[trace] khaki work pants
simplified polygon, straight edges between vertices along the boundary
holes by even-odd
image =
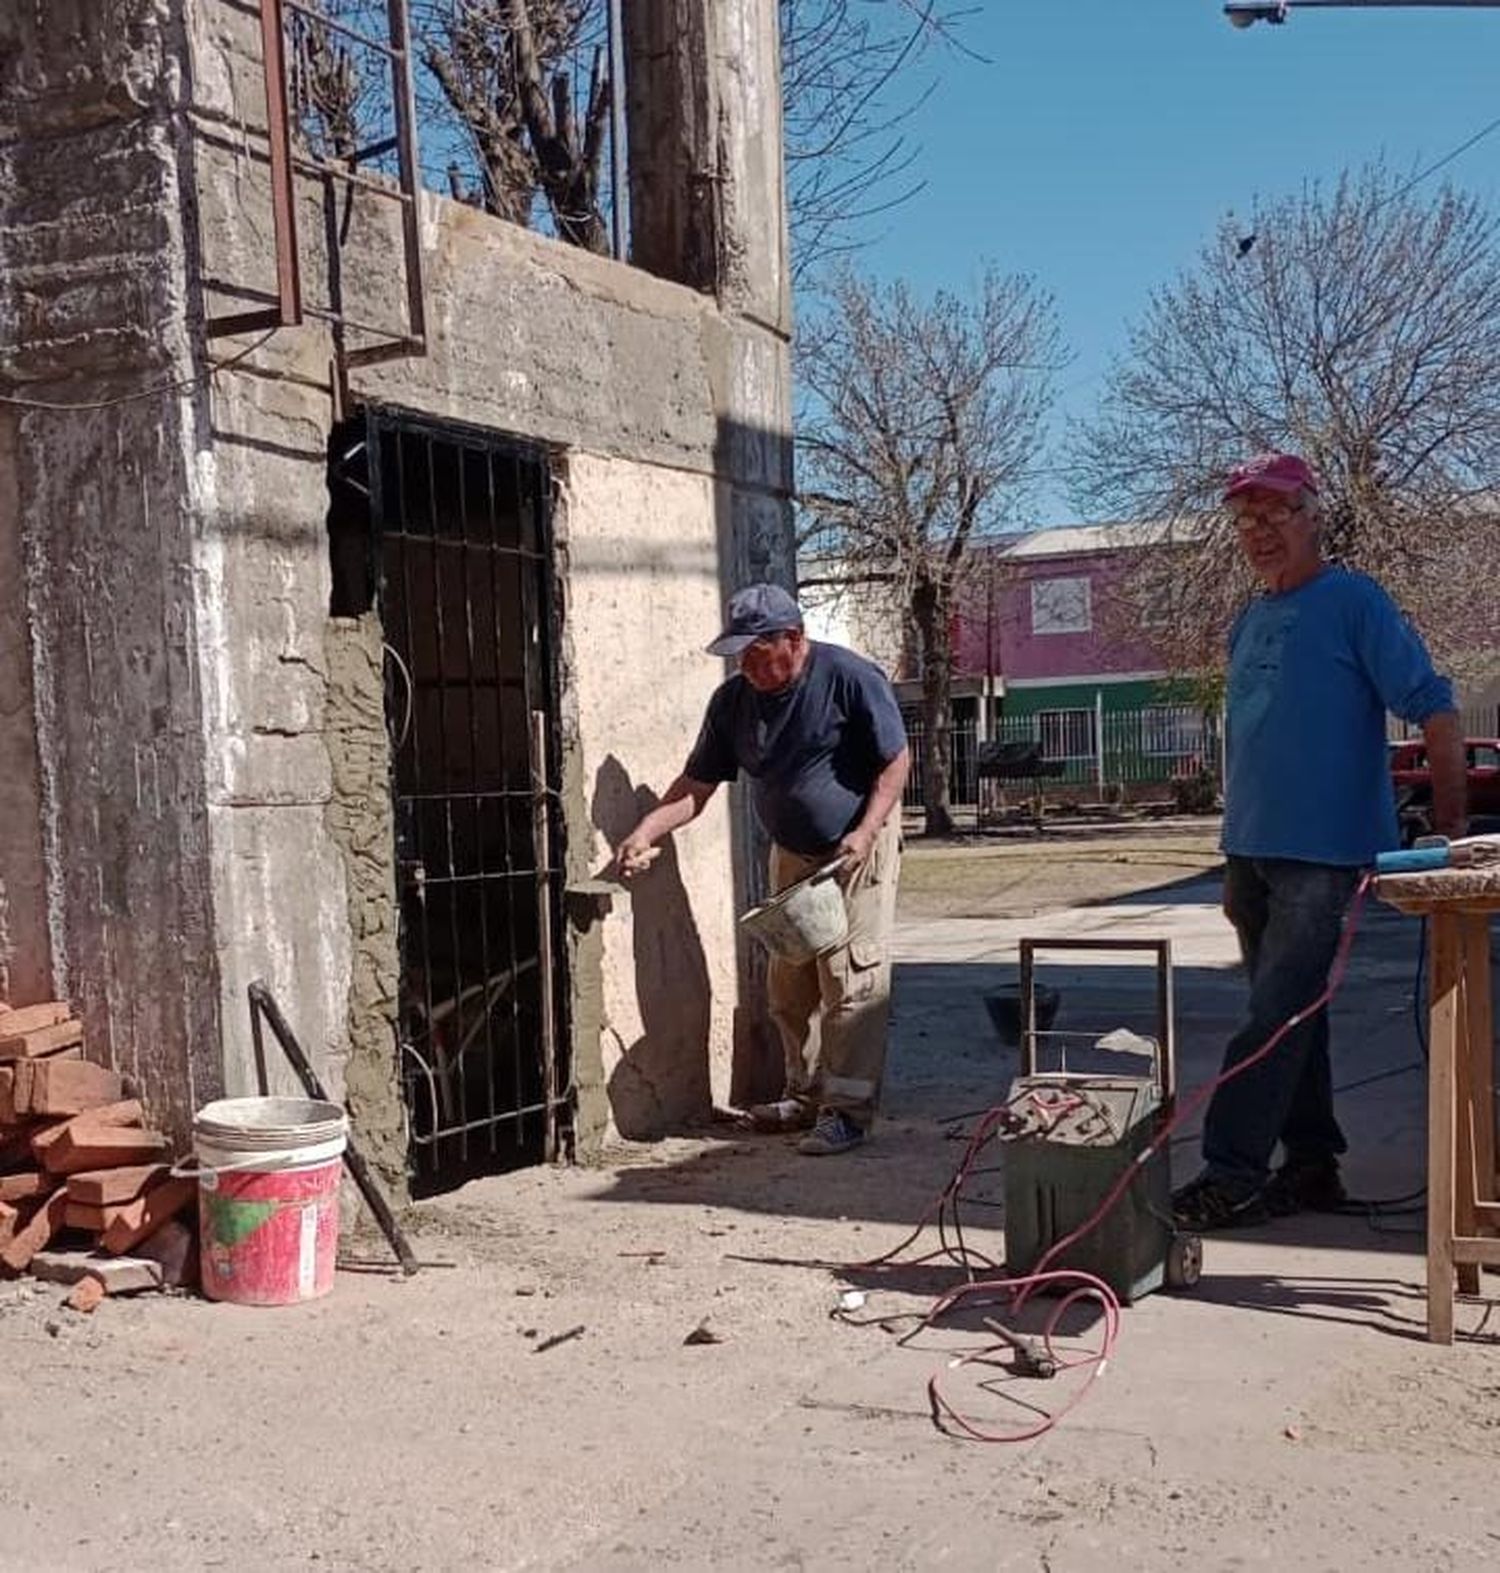
[[[782,1037],[786,1068],[785,1096],[840,1110],[864,1129],[872,1124],[878,1102],[886,1053],[890,990],[890,947],[900,866],[900,825],[894,814],[878,835],[869,859],[843,888],[850,936],[841,948],[800,965],[773,958],[767,971],[770,1013]],[[773,845],[770,860],[772,892],[778,892],[827,864],[828,856],[810,857]]]

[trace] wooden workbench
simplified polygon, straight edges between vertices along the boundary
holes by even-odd
[[[1477,1294],[1482,1266],[1500,1271],[1500,1196],[1497,1191],[1490,921],[1500,909],[1500,868],[1437,871],[1380,877],[1374,888],[1380,899],[1401,911],[1429,918],[1430,991],[1429,996],[1427,1240],[1428,1338],[1437,1344],[1453,1341],[1455,1291]]]

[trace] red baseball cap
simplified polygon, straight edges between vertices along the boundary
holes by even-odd
[[[1271,452],[1254,456],[1231,470],[1227,478],[1223,495],[1224,501],[1249,490],[1258,489],[1291,495],[1305,489],[1317,494],[1319,487],[1316,475],[1304,460],[1295,455]]]

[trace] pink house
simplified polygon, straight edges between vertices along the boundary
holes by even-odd
[[[1014,543],[989,549],[955,624],[956,678],[1000,677],[1008,694],[1035,684],[1138,682],[1164,676],[1163,659],[1142,636],[1132,634],[1120,609],[1119,589],[1135,553],[1160,546],[1164,531],[1138,526],[1107,525],[1043,529]]]
[[[1045,759],[1062,763],[1066,790],[1103,792],[1107,785],[1154,792],[1172,778],[1191,773],[1217,754],[1215,720],[1185,702],[1170,680],[1166,659],[1141,632],[1121,593],[1124,580],[1141,553],[1171,549],[1167,527],[1119,524],[1042,529],[989,548],[977,565],[954,625],[954,703],[956,776],[970,777],[979,746],[991,739],[1035,741]],[[975,790],[967,783],[960,802]]]

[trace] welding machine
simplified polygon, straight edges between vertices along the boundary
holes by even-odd
[[[1143,1163],[1140,1157],[1171,1115],[1175,1091],[1175,1054],[1170,940],[1022,939],[1020,946],[1021,1074],[1012,1084],[1000,1136],[1004,1146],[1004,1224],[1007,1273],[1016,1277],[1032,1271],[1053,1246],[1093,1218],[1127,1169],[1135,1176],[1103,1218],[1046,1266],[1090,1273],[1106,1282],[1125,1305],[1159,1288],[1191,1288],[1201,1275],[1201,1239],[1173,1228],[1168,1142]],[[1121,1029],[1094,1040],[1093,1048],[1148,1058],[1148,1073],[1139,1076],[1068,1071],[1064,1048],[1057,1070],[1041,1070],[1038,1063],[1038,1037],[1061,1039],[1078,1035],[1038,1030],[1035,959],[1037,952],[1150,952],[1156,957],[1157,1035],[1155,1041]]]

